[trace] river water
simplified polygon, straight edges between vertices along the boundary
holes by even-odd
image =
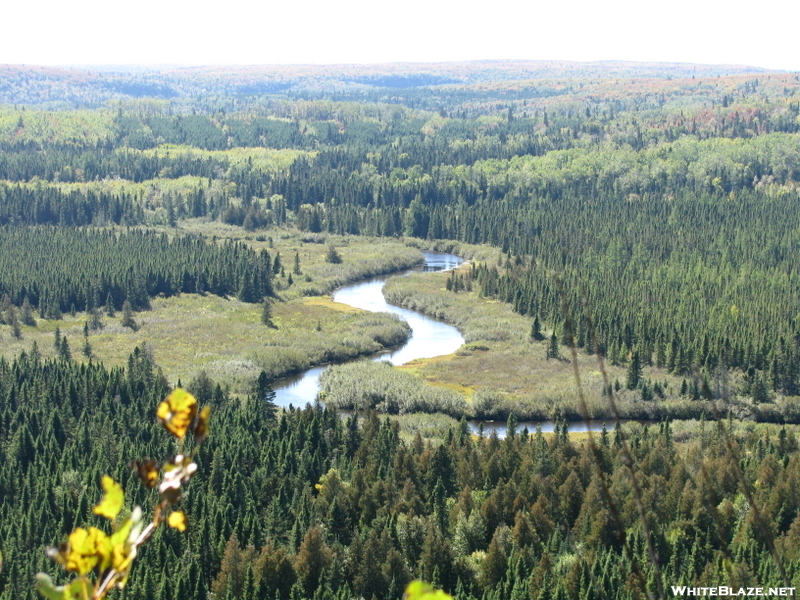
[[[383,285],[390,277],[406,275],[417,272],[431,272],[452,269],[464,261],[459,257],[451,254],[423,251],[426,264],[401,272],[369,279],[340,288],[333,293],[334,301],[350,305],[371,312],[387,312],[397,315],[411,326],[412,334],[408,341],[397,349],[374,356],[372,360],[389,361],[395,365],[402,365],[418,358],[428,358],[454,353],[464,342],[464,338],[455,327],[410,310],[395,306],[387,303],[382,292]],[[299,375],[276,382],[274,386],[276,395],[275,404],[288,409],[289,405],[299,407],[314,402],[319,391],[319,376],[326,367],[322,366],[310,369]],[[506,437],[506,424],[501,421],[483,421],[484,432],[487,436],[496,430],[499,437]],[[539,424],[544,432],[553,431],[554,422],[519,422],[518,432],[527,427],[532,434]],[[569,424],[569,431],[587,431],[586,425],[582,422]],[[473,419],[469,424],[473,432],[478,432],[481,422]],[[603,422],[591,422],[592,431],[602,431]]]
[[[334,301],[350,305],[371,312],[387,312],[397,315],[411,326],[412,334],[408,341],[397,349],[377,355],[373,360],[390,361],[395,365],[401,365],[418,358],[427,358],[454,353],[464,342],[464,338],[455,327],[407,309],[388,304],[382,293],[383,284],[391,277],[407,275],[411,273],[440,271],[453,268],[464,262],[461,258],[451,254],[423,251],[426,263],[412,269],[369,279],[340,288],[332,294]],[[326,367],[315,367],[297,376],[277,382],[274,387],[276,393],[275,404],[285,408],[291,405],[301,407],[315,400],[319,390],[319,376]]]

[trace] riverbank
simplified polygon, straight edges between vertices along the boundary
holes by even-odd
[[[465,413],[465,405],[461,397],[454,397],[455,402],[448,402],[448,396],[440,389],[427,386],[421,381],[392,369],[366,361],[359,361],[354,364],[337,364],[324,369],[314,368],[296,378],[275,382],[275,403],[279,406],[302,405],[314,399],[319,391],[327,403],[340,409],[349,408],[367,409],[378,406],[379,410],[392,413],[421,411],[428,412],[438,411],[460,416]],[[390,275],[368,279],[339,288],[333,296],[336,305],[345,306],[379,316],[395,316],[408,325],[412,332],[411,337],[400,347],[373,357],[374,361],[401,365],[411,360],[449,354],[463,346],[464,338],[457,329],[413,311],[387,304],[381,289]],[[424,272],[450,269],[462,263],[461,258],[454,255],[424,251],[425,264],[413,268]],[[407,270],[394,275],[400,278],[409,274]],[[331,383],[339,391],[331,395]],[[346,390],[338,384],[345,383],[350,387]]]
[[[463,332],[468,344],[452,355],[413,362],[401,368],[432,385],[461,394],[467,402],[469,414],[479,418],[505,420],[512,411],[519,420],[544,421],[560,416],[570,421],[582,421],[569,347],[560,346],[561,359],[547,359],[547,342],[531,340],[532,318],[514,313],[510,304],[480,297],[479,290],[453,292],[447,289],[448,274],[391,278],[383,289],[388,302],[435,317],[453,325]],[[642,421],[657,421],[663,419],[700,419],[703,414],[713,419],[715,407],[711,402],[693,399],[681,393],[684,378],[668,374],[665,370],[645,366],[642,375],[652,388],[657,382],[664,396],[643,401],[641,390],[625,390],[626,368],[605,364],[610,383],[620,385],[615,394],[621,418]],[[736,418],[772,422],[799,422],[797,398],[779,398],[774,403],[756,405],[750,400],[730,392],[716,401],[716,409],[726,416],[729,412]],[[581,350],[578,354],[578,368],[591,419],[612,421],[613,415],[603,391],[603,379],[596,357]],[[725,374],[729,390],[736,390],[736,374]],[[462,267],[456,273],[466,278],[469,267]],[[551,332],[544,323],[543,334],[548,337]]]
[[[279,254],[281,267],[275,277],[276,298],[272,304],[272,321],[276,327],[266,327],[261,321],[262,306],[211,295],[185,294],[176,297],[151,299],[152,310],[134,314],[138,327],[136,331],[120,325],[121,313],[112,318],[102,316],[103,328],[88,332],[92,361],[104,363],[108,366],[123,366],[135,347],[147,346],[171,383],[181,380],[185,385],[202,373],[236,394],[247,394],[262,368],[275,379],[299,372],[314,365],[344,361],[393,348],[406,341],[410,334],[408,326],[393,316],[359,311],[313,292],[335,289],[344,281],[360,280],[378,274],[405,269],[423,262],[423,253],[396,239],[309,234],[286,228],[250,233],[234,227],[197,220],[182,224],[181,233],[192,233],[209,239],[242,241],[254,248],[267,250],[273,259]],[[0,355],[12,359],[36,343],[43,357],[55,356],[53,342],[56,328],[67,341],[75,360],[87,362],[91,360],[81,351],[85,346],[83,328],[88,316],[79,312],[75,317],[65,314],[62,320],[44,320],[37,315],[37,327],[23,325],[21,340],[3,332]],[[338,265],[325,262],[330,247],[334,247],[342,260]],[[295,269],[295,256],[299,257],[299,269]]]

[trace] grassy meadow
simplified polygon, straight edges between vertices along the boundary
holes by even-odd
[[[187,382],[202,371],[235,393],[245,393],[262,368],[274,379],[320,364],[343,361],[398,345],[408,338],[408,326],[391,315],[367,313],[332,301],[327,294],[340,285],[366,277],[409,267],[422,261],[421,253],[397,240],[305,234],[292,230],[280,229],[254,233],[222,224],[194,220],[166,232],[196,234],[211,239],[238,239],[257,249],[266,248],[272,257],[280,254],[284,272],[275,276],[276,297],[272,304],[273,329],[261,323],[262,306],[212,295],[184,294],[170,298],[153,298],[151,310],[133,314],[139,328],[135,331],[121,325],[122,314],[118,311],[114,318],[103,315],[104,328],[89,332],[92,360],[111,365],[123,365],[134,348],[146,344],[170,382]],[[21,339],[14,338],[10,325],[0,325],[0,354],[8,359],[30,349],[35,341],[43,357],[55,356],[53,344],[56,327],[67,340],[74,360],[89,361],[82,351],[84,346],[83,327],[88,315],[79,313],[74,316],[66,314],[58,322],[38,318],[36,327],[21,325]],[[334,246],[343,260],[339,265],[324,261],[330,246]],[[300,257],[300,275],[294,272],[295,253]]]

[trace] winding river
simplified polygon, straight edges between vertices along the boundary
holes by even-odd
[[[412,327],[412,335],[405,344],[395,350],[375,355],[374,360],[390,361],[397,366],[419,358],[426,358],[448,354],[456,351],[464,342],[464,338],[456,328],[413,311],[388,304],[385,300],[382,291],[383,285],[390,277],[401,276],[416,272],[448,270],[459,265],[464,261],[460,257],[450,254],[423,251],[425,263],[417,267],[400,272],[368,279],[340,288],[333,293],[334,301],[350,305],[371,312],[386,312],[398,315]],[[319,377],[325,366],[310,369],[300,375],[277,382],[275,388],[277,405],[286,408],[291,404],[297,408],[314,401],[319,391]]]
[[[402,365],[419,358],[427,358],[454,353],[464,342],[463,336],[455,327],[410,310],[387,304],[381,289],[388,278],[418,272],[429,272],[447,270],[459,265],[464,261],[459,257],[451,254],[423,251],[425,259],[424,265],[396,273],[372,278],[340,288],[333,293],[334,301],[372,312],[387,312],[397,315],[411,326],[412,334],[408,341],[397,349],[376,355],[372,360],[389,361],[396,365]],[[286,408],[290,405],[301,407],[315,400],[319,391],[319,376],[326,367],[322,366],[310,369],[299,375],[276,382],[274,387],[276,395],[275,402],[278,406]],[[483,421],[484,433],[489,436],[494,429],[500,437],[505,437],[506,429],[504,422]],[[519,430],[527,426],[532,433],[540,424],[543,431],[553,431],[553,422],[519,422]],[[586,431],[585,423],[570,423],[569,431]],[[481,422],[474,420],[469,423],[472,430],[477,433]],[[601,431],[603,422],[592,422],[592,431]]]

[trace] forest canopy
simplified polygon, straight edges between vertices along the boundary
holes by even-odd
[[[236,394],[203,371],[187,387],[213,409],[213,434],[197,457],[198,473],[180,507],[191,526],[185,534],[164,528],[142,550],[122,599],[399,600],[407,583],[418,576],[462,600],[665,597],[666,585],[785,586],[800,582],[800,468],[795,427],[800,389],[800,75],[723,66],[522,62],[414,66],[154,69],[107,72],[0,66],[0,334],[27,346],[15,357],[0,357],[0,600],[34,598],[33,573],[50,570],[42,548],[65,538],[77,525],[97,526],[98,483],[107,475],[120,484],[127,499],[149,510],[155,502],[126,464],[134,457],[170,455],[170,443],[151,418],[153,408],[179,382],[166,381],[148,345],[138,347],[123,366],[105,366],[91,353],[90,325],[122,309],[125,333],[137,327],[132,311],[147,310],[153,298],[186,294],[234,296],[251,305],[259,345],[301,323],[320,340],[343,308],[326,299],[305,299],[355,275],[349,240],[373,235],[420,247],[482,244],[482,258],[443,279],[438,294],[455,303],[466,293],[525,317],[525,348],[546,348],[546,361],[562,364],[570,338],[577,352],[628,374],[621,394],[642,405],[665,401],[667,385],[644,374],[682,379],[681,402],[697,405],[698,420],[607,426],[589,441],[571,437],[560,417],[552,434],[520,428],[511,410],[504,439],[471,434],[466,419],[403,414],[422,409],[486,415],[495,396],[461,394],[462,384],[431,388],[412,368],[400,375],[384,364],[371,367],[387,384],[357,383],[369,369],[347,365],[327,374],[331,404],[357,409],[344,418],[322,404],[279,412],[266,370]],[[85,312],[83,359],[73,357],[60,329],[65,312]],[[758,424],[704,411],[727,394],[745,398]],[[24,339],[39,318],[55,334],[54,353]],[[464,354],[490,353],[491,341],[480,338]],[[733,374],[738,389],[722,392],[713,384]],[[623,387],[603,380],[603,402]],[[340,345],[360,354],[349,337]],[[378,416],[373,406],[400,416]]]

